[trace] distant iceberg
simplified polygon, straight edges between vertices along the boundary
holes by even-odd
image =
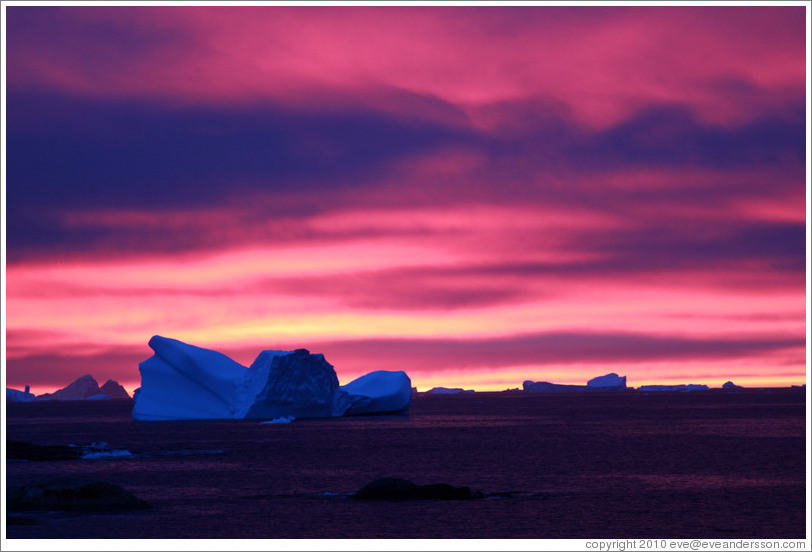
[[[728,381],[722,385],[722,389],[742,389],[742,387],[733,383],[732,381]]]
[[[535,382],[528,380],[523,382],[523,391],[536,393],[541,392],[572,392],[595,391],[605,391],[626,390],[626,376],[620,376],[615,373],[610,373],[605,375],[596,377],[589,380],[586,385],[580,385],[558,384],[547,382]]]
[[[528,380],[523,382],[522,391],[535,393],[544,392],[571,392],[586,391],[590,390],[586,385],[578,385],[556,384],[548,382],[536,382]]]
[[[702,384],[679,384],[675,385],[644,385],[639,387],[638,391],[650,392],[669,391],[673,391],[688,392],[702,390],[709,390],[709,386]]]
[[[6,400],[10,402],[32,402],[37,400],[36,396],[28,391],[28,387],[26,385],[26,390],[22,391],[10,388],[6,388]]]
[[[139,364],[141,384],[132,413],[134,419],[146,421],[194,419],[248,419],[315,418],[362,414],[398,412],[409,408],[411,401],[411,381],[404,372],[376,371],[340,387],[334,369],[321,354],[312,354],[305,349],[290,351],[269,350],[261,352],[249,369],[217,351],[200,348],[169,338],[154,336],[148,343],[156,354]]]
[[[587,387],[604,389],[604,390],[613,389],[626,389],[626,376],[622,376],[622,377],[615,373],[610,373],[603,376],[599,376],[589,380],[587,383]]]
[[[468,390],[460,388],[435,387],[426,392],[426,394],[435,395],[458,394],[472,394],[476,392],[473,390]]]
[[[83,400],[111,400],[111,398],[107,395],[103,393],[97,393],[99,394],[92,395],[84,398]]]

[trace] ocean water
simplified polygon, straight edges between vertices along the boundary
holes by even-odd
[[[7,438],[41,444],[90,445],[86,459],[54,462],[7,461],[7,484],[11,487],[62,474],[115,482],[153,505],[149,510],[120,514],[26,513],[7,526],[7,538],[576,538],[803,538],[805,534],[805,390],[774,390],[745,392],[520,394],[494,393],[417,397],[407,415],[293,421],[289,424],[262,424],[257,421],[133,422],[130,417],[131,401],[59,402],[7,405]],[[379,477],[402,477],[420,484],[447,483],[512,496],[471,501],[364,502],[352,500],[348,495]]]

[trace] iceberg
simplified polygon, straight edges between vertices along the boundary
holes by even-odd
[[[626,376],[621,377],[615,373],[610,373],[603,376],[599,376],[591,379],[587,382],[587,387],[593,388],[610,389],[626,389]]]
[[[92,395],[84,398],[83,400],[111,400],[111,398],[107,395],[103,393],[97,393],[99,394]]]
[[[470,394],[475,393],[475,390],[468,390],[460,388],[454,388],[436,387],[427,391],[426,394],[434,395],[457,394]]]
[[[37,397],[33,394],[29,392],[29,388],[27,385],[25,391],[22,391],[10,388],[6,388],[6,400],[10,402],[29,402],[36,401]]]
[[[412,395],[411,380],[404,371],[390,371],[378,370],[360,377],[340,388],[346,393],[350,401],[349,408],[345,411],[345,415],[352,415],[394,413],[404,411],[410,407]]]
[[[133,418],[137,420],[229,419],[234,418],[238,399],[238,385],[247,369],[225,355],[218,352],[189,345],[180,341],[155,335],[148,343],[155,353],[151,358],[140,363],[141,388],[132,412]]]
[[[288,424],[292,423],[295,419],[292,415],[288,417],[282,417],[260,422],[260,424]]]
[[[523,391],[528,392],[572,392],[585,391],[589,390],[587,386],[579,385],[556,384],[548,382],[534,382],[529,380],[523,381]]]
[[[252,364],[240,383],[239,407],[234,416],[238,418],[265,419],[285,417],[310,418],[341,416],[350,405],[350,400],[346,393],[340,389],[337,376],[332,365],[327,362],[322,354],[311,354],[305,349],[299,349],[291,352],[279,351],[263,351]]]
[[[366,375],[344,386],[340,386],[333,366],[327,362],[322,354],[311,354],[306,348],[290,351],[268,350],[261,352],[250,367],[245,367],[221,353],[160,336],[154,336],[148,343],[155,353],[152,357],[140,363],[141,387],[137,390],[132,415],[134,419],[145,421],[204,419],[263,419],[268,420],[334,417],[347,415],[398,412],[409,408],[411,399],[411,381],[404,372],[377,371]]]
[[[535,382],[528,380],[523,382],[523,391],[528,392],[572,392],[595,391],[606,391],[623,390],[627,389],[626,382],[626,376],[620,376],[615,373],[610,373],[605,375],[596,377],[588,380],[587,385],[558,384],[547,382]]]
[[[709,386],[702,384],[679,384],[675,385],[644,385],[639,387],[638,391],[654,392],[665,391],[674,391],[687,392],[701,390],[709,390]]]
[[[733,383],[732,381],[728,381],[722,385],[722,389],[742,389],[742,387]]]

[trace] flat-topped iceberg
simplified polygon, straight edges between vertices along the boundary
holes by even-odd
[[[395,412],[408,409],[411,401],[411,381],[404,372],[377,371],[366,375],[340,388],[333,366],[320,354],[312,354],[305,349],[290,351],[266,350],[247,368],[219,352],[193,346],[174,339],[155,336],[148,343],[156,354],[139,365],[142,379],[132,414],[134,419],[146,421],[196,419],[246,419],[317,418],[347,415]]]
[[[535,393],[562,392],[569,392],[588,391],[588,386],[580,385],[557,384],[549,382],[536,382],[529,380],[523,381],[522,391]]]
[[[644,385],[639,387],[638,391],[650,392],[671,391],[689,392],[703,390],[709,390],[709,386],[702,384],[678,384],[676,385]]]
[[[589,380],[586,385],[557,384],[548,382],[536,382],[528,380],[524,381],[522,389],[526,392],[544,393],[557,392],[609,391],[613,391],[626,390],[626,376],[620,376],[615,373],[610,373],[605,375],[596,377]]]
[[[471,394],[475,393],[475,390],[468,390],[461,388],[434,387],[426,392],[426,394],[433,395],[461,394]]]

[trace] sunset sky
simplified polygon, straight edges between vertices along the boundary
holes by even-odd
[[[120,381],[130,391],[139,386],[138,363],[153,354],[146,343],[155,333],[220,351],[248,366],[262,349],[304,348],[325,354],[343,384],[371,370],[405,370],[421,391],[438,385],[500,391],[530,380],[575,384],[612,371],[628,377],[628,384],[693,383],[774,386],[806,383],[806,7],[799,5],[762,7],[552,7],[273,7],[6,7],[6,386],[40,393],[62,387],[83,374]]]

